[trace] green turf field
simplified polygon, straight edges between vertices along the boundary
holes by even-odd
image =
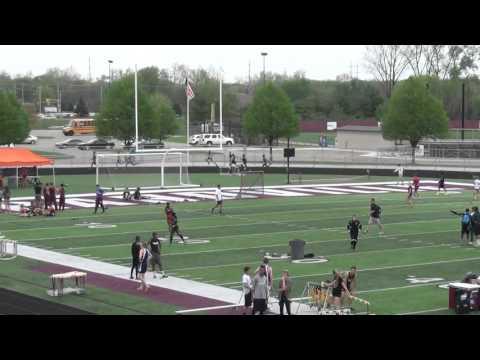
[[[449,213],[449,209],[461,210],[472,205],[470,192],[437,197],[434,192],[425,192],[412,209],[404,203],[405,195],[397,193],[375,195],[382,208],[385,235],[379,235],[377,229],[372,227],[369,233],[362,235],[356,253],[350,250],[345,227],[350,216],[355,213],[366,224],[370,195],[335,195],[300,198],[280,198],[226,201],[224,216],[208,214],[212,202],[184,203],[174,205],[181,230],[192,239],[207,239],[211,243],[193,245],[163,244],[163,261],[168,274],[238,289],[243,266],[257,267],[265,251],[283,253],[288,252],[288,241],[301,238],[307,242],[305,251],[328,257],[329,262],[320,264],[292,264],[286,261],[274,261],[272,265],[277,279],[281,270],[287,268],[294,282],[293,296],[300,296],[306,281],[319,281],[329,279],[333,268],[344,270],[355,264],[359,270],[359,296],[371,302],[371,311],[377,314],[402,314],[407,313],[448,314],[448,291],[437,287],[438,283],[413,285],[406,281],[408,276],[425,277],[441,277],[446,281],[460,280],[467,271],[479,271],[480,253],[478,249],[459,245],[460,219]],[[153,205],[124,208],[112,208],[104,214],[94,216],[91,210],[72,210],[53,218],[22,218],[6,215],[0,217],[0,227],[5,235],[22,243],[76,255],[99,258],[117,264],[130,265],[130,244],[136,234],[147,240],[152,231],[158,231],[162,237],[168,235],[162,207]],[[118,226],[112,229],[91,229],[73,226],[83,221],[99,221]]]

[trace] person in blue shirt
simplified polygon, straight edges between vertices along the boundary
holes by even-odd
[[[106,212],[103,204],[103,197],[104,191],[105,190],[101,189],[100,185],[97,184],[96,187],[96,194],[95,209],[94,213],[96,214],[99,206],[100,207],[102,208],[102,213]]]
[[[449,210],[455,215],[460,216],[461,220],[461,235],[460,240],[461,242],[465,240],[465,242],[468,242],[470,231],[474,231],[471,228],[471,216],[470,209],[466,208],[464,213],[459,213],[453,210]]]

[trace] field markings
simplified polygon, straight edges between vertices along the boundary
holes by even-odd
[[[445,307],[443,308],[439,308],[426,310],[411,312],[395,314],[393,315],[412,315],[426,313],[431,312],[435,312],[449,310],[449,308],[445,308]]]
[[[333,257],[344,256],[352,256],[376,253],[390,252],[394,251],[407,250],[416,250],[426,248],[433,248],[448,247],[452,244],[448,243],[447,244],[429,245],[423,246],[407,247],[388,249],[369,250],[361,252],[341,253],[328,254],[322,255],[329,258]],[[259,262],[258,260],[254,262],[248,262],[231,264],[215,265],[198,266],[194,267],[180,268],[171,268],[176,271],[194,270],[212,268],[230,267],[244,265],[253,265]]]
[[[203,227],[187,228],[182,229],[190,231],[218,228],[232,227],[276,224],[280,225],[289,223],[293,220],[277,221],[271,220],[267,221],[248,223],[232,224],[228,225],[224,224]],[[441,218],[439,219],[420,220],[411,222],[404,222],[386,223],[388,225],[422,223],[441,222],[456,220],[453,218]],[[38,241],[60,239],[68,238],[65,235],[61,237],[52,237],[46,238],[28,239],[28,241]],[[107,236],[131,234],[135,234],[139,231],[128,231],[130,232],[106,233],[102,234]],[[31,229],[6,230],[5,233],[15,231],[30,231],[46,229],[53,229],[51,228],[35,228]],[[101,234],[91,234],[93,235],[83,235],[73,236],[74,238],[93,237],[97,237]],[[157,220],[144,221],[121,223],[126,224],[148,222],[152,222]],[[249,233],[247,234],[239,234],[234,236],[251,236],[255,234]],[[338,215],[334,217],[322,218],[322,220],[334,219],[338,219]],[[395,213],[392,215],[398,215],[409,214],[409,212],[404,213]],[[293,230],[296,231],[310,231],[308,230]],[[345,228],[342,226],[337,228],[340,229]],[[271,232],[274,233],[284,233],[282,232]],[[73,226],[64,226],[70,228]],[[322,230],[322,228],[318,228],[318,230]],[[335,228],[328,228],[331,229],[337,229]],[[232,235],[228,235],[230,238]]]
[[[480,260],[480,257],[474,257],[472,258],[464,258],[458,259],[442,260],[431,262],[420,263],[399,265],[381,267],[360,269],[356,272],[361,272],[376,271],[396,269],[403,268],[414,267],[418,267],[448,263],[463,262],[469,261]],[[330,271],[325,273],[321,273],[304,275],[290,276],[290,278],[301,278],[310,277],[327,276],[332,274]],[[228,283],[216,284],[220,286],[235,284],[238,284],[238,282],[230,282]],[[278,280],[281,278],[275,278],[272,280]]]
[[[108,214],[102,214],[101,217],[103,219],[111,217],[117,218],[122,217],[142,216],[156,214],[157,210],[154,212],[141,212],[137,213],[133,212],[124,212],[116,213],[112,215]],[[339,200],[336,196],[334,201],[329,201],[326,199],[322,199],[321,205],[349,203],[350,204],[360,202],[365,203],[364,199]],[[241,209],[243,210],[250,209],[272,208],[272,205],[263,205],[260,201],[257,205],[251,206],[238,206],[228,207],[231,209]],[[91,218],[98,219],[100,215],[81,215],[72,219],[80,221],[83,219],[89,219]],[[422,203],[416,205],[417,208],[424,207],[438,207],[438,203]],[[17,221],[0,221],[0,224],[14,224],[25,223],[25,220]],[[318,208],[305,210],[298,210],[295,212],[302,212],[323,211],[324,207],[323,206]],[[53,223],[66,220],[67,218],[59,217],[48,219],[48,221]],[[200,213],[204,211],[203,209],[193,210],[183,209],[179,211],[190,213]],[[393,202],[391,201],[399,202],[396,198],[391,199],[383,197],[381,202]],[[421,199],[438,199],[438,196],[422,196]],[[390,209],[401,208],[405,208],[405,205],[397,205],[389,206]],[[270,214],[273,212],[271,211],[257,212],[254,214]],[[275,213],[291,212],[291,210],[280,211],[272,211]],[[190,218],[187,220],[193,220],[202,219],[205,217],[199,217],[195,218]],[[25,228],[18,230],[40,229],[38,228]],[[43,218],[42,221],[31,221],[31,223],[36,222],[44,222]],[[295,198],[291,198],[287,200],[295,200]],[[465,201],[457,201],[463,204]],[[448,203],[453,204],[450,200]],[[278,200],[281,198],[277,198],[274,200]],[[343,192],[341,195],[345,195]],[[332,211],[330,210],[324,210],[327,211]],[[233,216],[238,216],[234,214]]]

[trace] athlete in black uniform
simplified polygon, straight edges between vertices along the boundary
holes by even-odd
[[[341,306],[342,291],[343,291],[349,296],[351,295],[350,294],[347,288],[344,280],[341,274],[337,270],[333,270],[334,279],[331,283],[332,289],[332,295],[333,299],[332,303],[335,307],[340,308]]]
[[[438,196],[441,192],[442,189],[443,191],[444,192],[442,193],[447,194],[447,191],[445,185],[445,176],[446,175],[442,174],[438,182],[438,189],[437,194]]]
[[[140,265],[139,260],[139,255],[141,247],[140,236],[136,236],[134,241],[131,246],[132,263],[130,280],[131,279],[133,279],[133,270],[135,269],[136,276],[136,280],[138,280],[138,276],[139,266]]]
[[[353,217],[352,215],[352,220],[348,223],[347,228],[348,231],[350,235],[351,249],[354,250],[356,249],[356,244],[357,246],[359,232],[362,228],[360,221],[356,218],[355,214]]]
[[[181,234],[179,230],[177,217],[175,212],[172,212],[172,221],[170,231],[170,244],[172,244],[173,240],[173,234],[176,233],[181,239],[181,243],[184,244],[185,244],[184,238],[182,234]]]
[[[149,243],[150,249],[152,256],[151,261],[153,276],[156,279],[155,268],[157,264],[162,275],[162,277],[167,277],[164,272],[161,260],[161,243],[157,233],[153,231],[152,236],[152,237]]]

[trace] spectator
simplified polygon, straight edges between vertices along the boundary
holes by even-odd
[[[146,282],[145,279],[145,275],[147,271],[148,267],[148,263],[151,255],[145,243],[140,243],[139,260],[139,265],[140,267],[139,272],[139,276],[141,283],[140,287],[136,290],[148,292],[147,291],[149,290],[149,286]]]
[[[34,187],[35,200],[40,202],[41,200],[42,189],[42,185],[40,181],[36,181]]]
[[[279,282],[279,297],[280,315],[284,315],[284,306],[286,306],[286,310],[288,315],[291,315],[290,306],[291,302],[289,298],[289,296],[291,289],[291,279],[290,281],[288,270],[284,270],[282,273],[282,276]]]
[[[10,201],[11,193],[9,188],[8,185],[6,185],[3,190],[3,199],[5,206],[5,212],[10,212]]]
[[[134,241],[131,246],[132,263],[130,280],[131,279],[133,279],[133,270],[135,270],[135,279],[138,280],[139,262],[140,242],[140,236],[136,236]]]
[[[253,296],[253,306],[252,315],[256,315],[258,311],[262,316],[267,308],[268,290],[268,280],[266,274],[265,265],[262,264],[259,270],[255,276],[253,282],[252,286]]]
[[[471,217],[472,227],[475,237],[475,241],[474,246],[480,246],[480,238],[479,240],[480,234],[480,214],[479,210],[477,206],[476,206],[472,208],[473,210],[473,214]]]
[[[252,281],[251,277],[249,273],[250,269],[251,268],[247,266],[245,267],[244,268],[244,273],[242,277],[242,285],[244,297],[244,311],[243,315],[246,315],[247,309],[251,308],[252,302]]]

